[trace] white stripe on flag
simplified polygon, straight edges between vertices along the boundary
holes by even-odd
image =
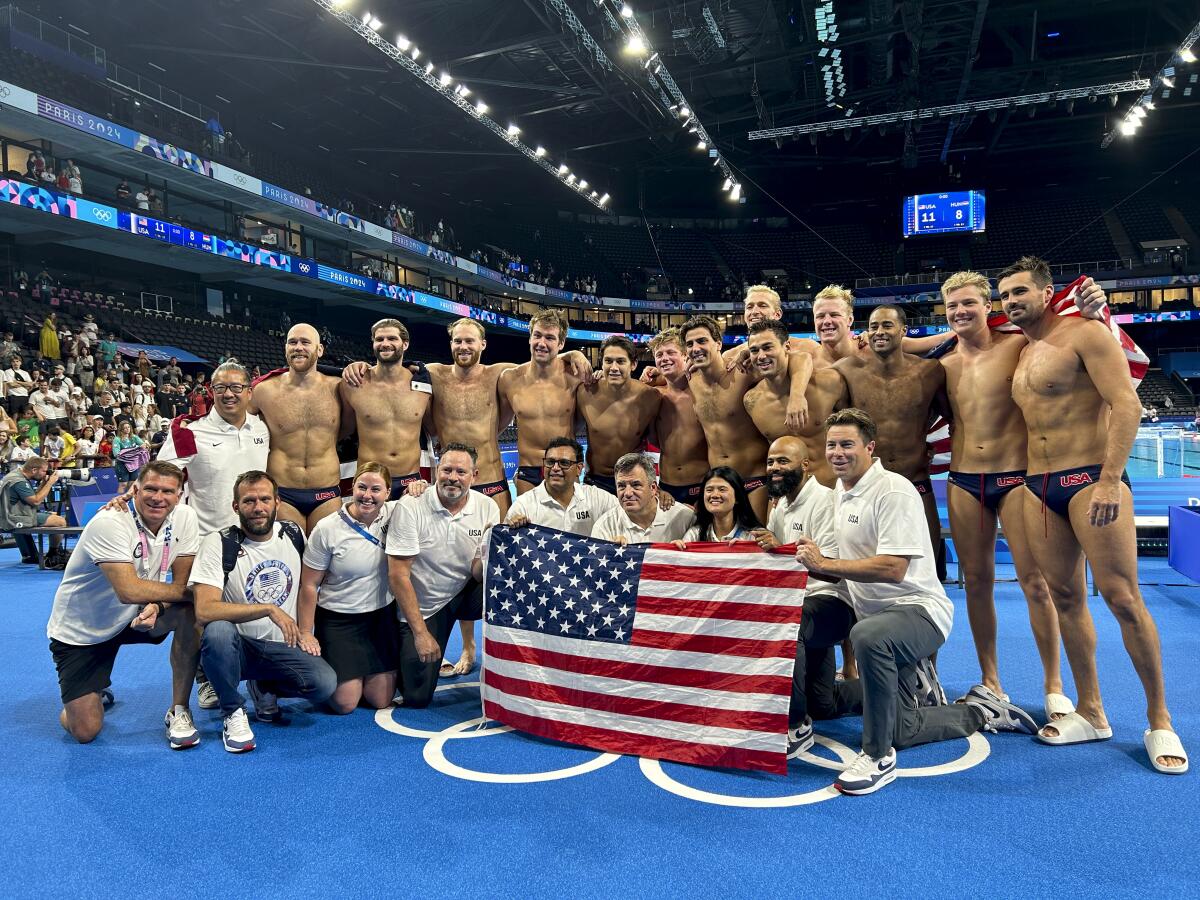
[[[638,593],[642,596],[751,603],[780,606],[802,605],[805,589],[776,587],[768,588],[759,586],[712,584],[644,579],[639,584]]]
[[[798,624],[750,622],[722,619],[636,613],[634,621],[634,629],[683,634],[699,634],[765,641],[783,641],[797,638]]]
[[[548,666],[541,666],[490,657],[488,663],[488,672],[528,681],[649,701],[675,703],[719,709],[780,714],[790,700],[787,696],[756,693],[729,692],[710,689],[648,682],[634,682],[624,679],[568,672]]]
[[[784,749],[784,735],[765,732],[707,727],[688,723],[657,719],[646,719],[609,712],[530,700],[503,692],[490,685],[487,689],[487,699],[509,710],[538,718],[571,724],[668,739],[702,746],[708,745],[781,753]]]
[[[774,658],[756,659],[698,652],[660,649],[545,635],[520,629],[488,624],[487,629],[495,632],[495,639],[504,640],[517,646],[548,650],[575,656],[626,662],[642,662],[649,665],[694,669],[716,672],[791,677],[795,659]]]
[[[645,553],[644,564],[673,565],[695,567],[745,569],[748,565],[747,554],[753,555],[754,568],[764,570],[784,570],[790,572],[798,571],[798,566],[793,555],[758,552],[750,549],[744,552],[707,552],[650,549]]]

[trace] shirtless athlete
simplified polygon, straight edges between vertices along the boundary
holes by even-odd
[[[786,368],[788,331],[779,319],[763,318],[751,325],[747,344],[752,371],[761,380],[742,398],[745,408],[759,432],[770,442],[793,433],[786,426],[786,404],[789,393],[790,381]],[[836,478],[825,457],[825,420],[834,410],[846,405],[846,383],[840,375],[830,367],[821,367],[812,372],[805,394],[808,412],[807,422],[798,430],[798,436],[803,442],[810,463],[809,474],[825,487],[833,488]]]
[[[659,468],[659,488],[679,502],[695,505],[700,499],[703,476],[709,468],[708,449],[703,430],[695,411],[693,397],[688,385],[687,361],[678,328],[670,328],[659,333],[649,343],[655,365],[664,380],[654,388],[660,393],[661,403],[651,429],[650,440],[660,451]]]
[[[850,405],[865,411],[878,426],[875,454],[885,469],[904,476],[914,483],[924,505],[932,546],[936,548],[941,544],[941,526],[929,474],[930,456],[926,439],[927,427],[935,413],[947,414],[944,370],[937,361],[923,359],[901,351],[901,346],[906,330],[906,318],[902,310],[893,306],[879,306],[872,311],[868,324],[869,355],[844,357],[833,368],[846,379]]]
[[[1083,575],[1084,557],[1091,565],[1097,587],[1120,624],[1123,640],[1145,692],[1149,725],[1143,738],[1151,763],[1160,773],[1181,774],[1187,770],[1187,754],[1173,729],[1166,703],[1158,632],[1138,590],[1135,523],[1132,496],[1123,472],[1139,427],[1140,407],[1122,351],[1102,323],[1058,316],[1047,308],[1054,291],[1051,274],[1044,261],[1026,256],[1000,274],[999,295],[1008,319],[1023,330],[1029,342],[1015,370],[1012,394],[1026,421],[1028,456],[1026,486],[1033,495],[1024,516],[1035,559],[1046,580],[1059,616],[1063,641],[1079,695],[1077,711],[1043,726],[1037,737],[1047,744],[1067,744],[1110,739],[1112,735],[1102,704],[1095,662],[1096,636],[1087,603]]]
[[[529,319],[531,361],[503,371],[498,378],[498,393],[501,409],[500,425],[506,426],[515,414],[517,424],[518,468],[515,483],[518,495],[532,489],[542,482],[542,460],[550,440],[573,432],[576,406],[575,393],[577,386],[590,376],[590,366],[578,351],[571,352],[583,362],[566,358],[572,354],[559,355],[566,341],[568,326],[565,314],[555,309],[543,309]]]
[[[760,521],[765,521],[768,503],[764,470],[767,442],[757,430],[745,409],[743,398],[753,384],[753,378],[739,369],[728,370],[721,354],[722,330],[716,321],[708,316],[696,316],[686,321],[680,329],[689,360],[694,370],[689,386],[694,400],[696,413],[706,437],[710,467],[729,465],[742,476],[752,506]],[[810,358],[803,354],[791,354],[789,358],[789,373],[793,391],[802,395],[811,371]]]
[[[317,364],[324,351],[317,330],[309,324],[295,324],[287,333],[285,347],[287,371],[256,384],[248,410],[262,419],[270,431],[270,450],[266,471],[279,482],[279,518],[297,523],[308,533],[320,519],[337,511],[341,504],[340,471],[336,442],[349,431],[344,424],[351,419],[339,396],[339,379],[319,373]]]
[[[420,480],[421,434],[423,423],[428,426],[433,391],[429,383],[418,380],[403,364],[403,357],[410,344],[409,332],[401,321],[387,317],[372,325],[371,336],[376,364],[367,370],[365,384],[356,387],[343,380],[340,386],[342,400],[352,411],[351,422],[358,426],[358,460],[381,463],[397,474],[392,477],[390,500],[397,500],[409,484]]]
[[[657,416],[662,401],[659,391],[633,380],[631,376],[637,353],[634,343],[624,336],[612,335],[600,344],[602,380],[594,384],[580,384],[576,391],[576,408],[587,429],[587,472],[583,480],[616,496],[614,465],[620,457],[638,448],[648,429]]]

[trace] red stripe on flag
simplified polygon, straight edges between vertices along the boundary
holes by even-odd
[[[640,595],[637,599],[637,613],[696,618],[710,618],[768,623],[795,623],[799,621],[799,609],[792,606],[692,599],[686,598],[664,598]]]
[[[539,665],[571,673],[648,683],[653,683],[735,693],[756,693],[788,696],[791,690],[791,676],[750,675],[695,669],[687,669],[639,663],[621,662],[591,657],[584,657],[543,649],[535,649],[505,642],[493,637],[485,640],[484,657],[532,665]]]
[[[693,765],[759,770],[782,775],[788,771],[785,752],[771,752],[694,743],[544,719],[509,710],[489,699],[484,704],[484,714],[490,719],[537,736],[610,752],[670,760]]]
[[[489,689],[540,702],[575,708],[596,710],[654,721],[659,720],[709,727],[780,734],[787,728],[787,711],[775,714],[743,710],[734,710],[668,701],[658,701],[598,692],[512,677],[489,671],[486,676]]]
[[[748,568],[734,569],[685,564],[644,563],[641,572],[641,581],[649,580],[769,588],[786,588],[801,589],[806,586],[807,572],[799,569],[758,569]]]
[[[661,632],[637,629],[635,616],[635,629],[630,640],[633,646],[680,651],[739,656],[758,659],[773,658],[793,659],[795,655],[795,640],[783,640],[767,641],[744,638],[735,638],[703,634],[695,635]]]

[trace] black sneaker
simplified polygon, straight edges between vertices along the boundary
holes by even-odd
[[[811,719],[807,717],[802,724],[795,728],[789,727],[788,734],[787,759],[794,759],[812,748],[815,742],[815,737]]]
[[[278,704],[278,699],[276,695],[263,689],[258,681],[251,680],[246,682],[247,688],[255,708],[255,716],[259,722],[274,724],[283,724],[283,714]]]
[[[977,684],[964,696],[963,702],[979,710],[985,717],[983,728],[991,732],[1008,731],[1033,734],[1038,733],[1038,727],[1034,719],[1021,708],[999,696],[982,684]]]
[[[846,770],[842,772],[834,783],[835,788],[844,795],[864,795],[876,792],[894,780],[897,774],[897,753],[892,747],[885,756],[879,759],[875,759],[865,752],[861,752]]]

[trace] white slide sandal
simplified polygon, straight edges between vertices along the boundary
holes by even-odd
[[[1036,736],[1038,741],[1051,745],[1067,745],[1109,740],[1113,736],[1111,727],[1098,729],[1079,713],[1073,711],[1062,718],[1048,723]],[[1050,736],[1043,734],[1045,727],[1054,727],[1058,735]]]
[[[1180,775],[1186,773],[1189,767],[1187,754],[1176,732],[1164,729],[1147,729],[1144,734],[1144,744],[1151,763],[1155,770],[1165,774]],[[1168,766],[1158,763],[1158,757],[1175,757],[1184,759],[1182,766]]]
[[[1044,696],[1044,709],[1048,723],[1052,723],[1074,712],[1076,708],[1070,698],[1060,693],[1050,692]]]

